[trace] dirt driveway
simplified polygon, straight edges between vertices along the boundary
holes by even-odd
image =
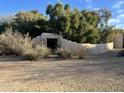
[[[124,91],[124,57],[117,57],[117,55],[118,51],[113,51],[108,53],[99,55],[86,59],[80,59],[82,60],[76,59],[67,60],[55,59],[56,58],[47,59],[40,61],[37,62],[23,61],[23,59],[19,57],[11,56],[4,57],[0,57],[0,91]]]

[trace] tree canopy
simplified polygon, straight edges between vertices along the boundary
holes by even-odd
[[[51,28],[51,32],[60,33],[62,33],[64,37],[73,41],[75,41],[79,43],[95,43],[99,42],[100,38],[100,34],[99,30],[100,30],[98,26],[100,25],[100,29],[102,25],[104,26],[102,30],[106,29],[108,26],[108,21],[111,17],[111,13],[110,11],[106,9],[102,9],[98,11],[94,11],[86,10],[79,11],[79,10],[75,8],[76,9],[71,10],[69,5],[68,4],[64,5],[60,4],[62,3],[58,3],[54,6],[50,4],[47,7],[46,14],[49,15],[49,28]]]
[[[27,11],[18,12],[14,17],[12,23],[11,21],[11,25],[5,22],[0,25],[0,29],[5,28],[11,26],[12,26],[13,30],[16,30],[24,34],[28,32],[32,38],[37,36],[44,32],[46,32],[60,34],[65,38],[79,43],[96,43],[105,42],[109,42],[108,37],[109,36],[108,34],[112,32],[112,26],[111,28],[108,24],[108,22],[112,15],[110,11],[108,9],[92,10],[93,11],[87,10],[86,9],[81,11],[75,8],[73,10],[69,5],[69,4],[64,5],[61,3],[57,3],[54,5],[48,4],[46,11],[47,17],[39,13],[37,10]]]
[[[18,30],[19,32],[24,33],[24,34],[28,32],[32,37],[34,37],[40,34],[42,34],[40,33],[46,30],[45,25],[46,27],[47,17],[45,17],[41,14],[37,12],[39,11],[33,10],[33,11],[19,12],[15,15],[14,20],[14,29]]]

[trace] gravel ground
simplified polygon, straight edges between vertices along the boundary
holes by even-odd
[[[24,61],[23,62],[23,58],[12,56],[0,57],[0,91],[50,91],[97,91],[112,91],[110,92],[117,91],[124,91],[124,58],[123,56],[119,57],[117,55],[118,51],[113,51],[111,52],[95,56],[85,59],[74,59],[64,60],[57,58],[51,58],[36,62]]]

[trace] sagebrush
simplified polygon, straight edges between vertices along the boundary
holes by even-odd
[[[23,49],[23,52],[22,53],[25,58],[31,60],[39,60],[46,57],[50,54],[51,54],[51,50],[47,48],[44,46],[42,46],[38,45],[34,48]]]
[[[68,50],[63,48],[59,48],[57,51],[58,56],[60,56],[60,57],[65,59],[70,58],[71,58],[71,52]]]
[[[80,46],[79,51],[77,55],[79,59],[82,59],[84,58],[88,55],[89,51],[88,53],[88,48],[86,47],[81,47]]]
[[[1,53],[5,55],[5,54],[9,53],[7,54],[13,54],[20,55],[24,56],[24,57],[29,59],[30,60],[37,60],[41,58],[46,57],[50,52],[50,50],[44,46],[39,46],[39,45],[34,48],[32,47],[31,36],[30,38],[28,34],[23,35],[20,33],[16,31],[14,32],[11,30],[7,30],[7,31],[1,34],[0,37],[0,43],[3,49],[1,49]]]

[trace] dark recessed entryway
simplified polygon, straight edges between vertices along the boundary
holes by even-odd
[[[54,49],[52,50],[57,49],[58,43],[58,39],[47,39],[47,47],[52,49]]]

